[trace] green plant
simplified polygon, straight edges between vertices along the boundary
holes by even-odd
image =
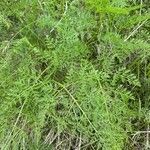
[[[149,41],[149,9],[146,1],[139,3],[137,1],[115,0],[90,0],[84,1],[72,0],[52,0],[42,1],[38,0],[26,1],[17,1],[13,2],[6,0],[0,2],[1,7],[0,10],[0,80],[0,147],[2,150],[13,149],[75,149],[93,149],[112,150],[135,149],[149,149],[149,127],[150,119],[149,115],[150,85],[150,71],[149,58],[150,54],[149,50],[150,46]]]

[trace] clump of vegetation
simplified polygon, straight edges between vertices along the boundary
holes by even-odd
[[[15,1],[1,0],[0,5],[0,72],[0,149],[5,150],[10,149],[14,150],[19,149],[38,149],[40,150],[51,149],[100,150],[134,150],[150,149],[150,131],[149,127],[150,121],[150,50],[150,34],[149,30],[150,24],[149,1],[105,0],[49,0]]]

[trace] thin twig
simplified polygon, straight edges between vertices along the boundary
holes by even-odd
[[[81,148],[82,138],[80,133],[80,135],[78,145],[76,149],[74,150],[80,150]]]
[[[143,0],[141,0],[140,3],[141,7],[143,4]],[[140,16],[142,13],[142,6],[140,9]]]
[[[97,130],[91,122],[84,111],[80,105],[71,93],[68,91],[64,85],[56,81],[54,81],[54,82],[64,89],[71,98],[81,111],[89,123],[96,132],[99,132]]]
[[[54,30],[61,22],[66,15],[68,8],[68,3],[66,1],[65,10],[61,18],[56,24],[50,31],[51,34]]]
[[[68,10],[68,3],[67,1],[65,5],[65,9],[64,13],[63,13],[61,18],[60,19],[54,26],[50,31],[50,33],[52,33],[56,27],[60,24],[66,15]],[[70,4],[70,7],[75,1],[77,0],[73,0]]]
[[[15,123],[14,124],[12,130],[9,135],[5,143],[4,148],[1,149],[5,149],[8,145],[9,142],[11,142],[11,138],[13,131],[14,133],[15,128],[18,123],[21,116],[21,114],[26,103],[26,100],[25,100],[21,108]],[[14,138],[14,135],[13,136]]]
[[[127,41],[131,36],[135,35],[139,28],[140,28],[145,24],[147,20],[144,21],[135,28],[134,29],[129,35],[127,38],[126,37],[124,41]]]
[[[150,133],[147,132],[146,141],[146,149],[150,148],[150,144],[149,141],[150,143],[149,139],[149,135]],[[148,124],[147,131],[149,131],[149,126]]]
[[[139,134],[150,134],[150,131],[138,131],[133,135],[132,139],[136,138],[134,137],[137,136]]]

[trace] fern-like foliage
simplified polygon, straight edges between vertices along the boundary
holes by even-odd
[[[42,1],[38,0],[26,1],[14,1],[2,0],[0,3],[0,80],[0,147],[2,150],[9,149],[86,149],[120,150],[127,149],[143,149],[147,147],[145,143],[145,136],[136,136],[141,130],[148,131],[150,122],[149,115],[150,64],[149,24],[149,10],[147,7],[148,2],[138,3],[137,1],[115,0],[88,0],[84,1],[72,0],[52,0]],[[140,144],[135,144],[130,139],[136,137],[134,141]],[[142,147],[137,147],[142,144]]]

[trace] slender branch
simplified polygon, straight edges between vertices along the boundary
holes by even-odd
[[[126,41],[131,37],[134,35],[135,35],[139,28],[140,28],[145,24],[147,20],[144,21],[135,28],[134,29],[128,36],[127,39],[126,37],[124,41]]]

